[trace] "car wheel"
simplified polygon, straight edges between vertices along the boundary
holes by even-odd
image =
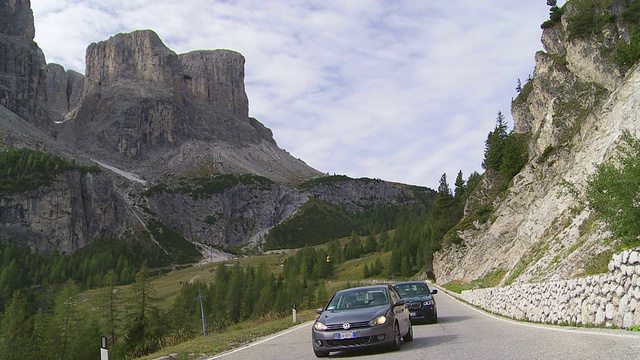
[[[399,350],[401,346],[401,336],[399,326],[397,322],[394,324],[393,335],[393,342],[391,345],[391,349],[394,350]]]
[[[433,323],[438,323],[438,317],[437,312],[438,311],[434,312],[433,321]]]
[[[409,328],[407,332],[403,338],[404,341],[407,342],[411,342],[413,339],[413,329],[411,324],[409,324]]]
[[[314,353],[316,357],[321,358],[326,357],[330,354],[329,353],[328,351],[323,351],[315,350],[314,348]]]

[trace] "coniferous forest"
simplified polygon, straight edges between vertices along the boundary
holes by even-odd
[[[451,190],[446,174],[442,174],[437,191],[427,192],[410,205],[378,207],[359,214],[352,214],[316,203],[316,213],[328,213],[348,225],[327,242],[306,244],[288,256],[278,272],[262,264],[255,266],[242,266],[238,263],[221,263],[216,267],[214,280],[210,282],[184,282],[171,304],[163,304],[151,282],[179,264],[187,266],[198,258],[191,247],[162,224],[153,222],[149,230],[166,245],[176,243],[177,255],[172,257],[147,244],[144,233],[125,239],[99,239],[72,254],[42,253],[27,248],[21,249],[6,241],[0,241],[0,308],[2,312],[0,326],[0,359],[85,359],[99,357],[98,339],[108,334],[111,359],[135,358],[174,344],[202,335],[200,303],[194,299],[201,299],[208,329],[216,331],[245,320],[285,316],[295,303],[299,310],[321,307],[331,295],[325,285],[334,275],[335,268],[347,262],[367,256],[373,259],[364,265],[357,278],[387,279],[412,276],[432,269],[433,256],[451,236],[452,230],[462,217],[465,203],[482,177],[475,172],[465,180],[459,171]],[[92,167],[82,167],[37,151],[11,149],[0,154],[0,163],[4,170],[0,184],[3,192],[18,192],[47,185],[62,171],[100,171]],[[509,175],[508,165],[503,158],[511,138],[499,117],[496,129],[489,134],[485,159],[488,168]],[[273,233],[272,244],[286,241],[288,228],[284,227]],[[90,298],[81,295],[88,291],[95,295]]]

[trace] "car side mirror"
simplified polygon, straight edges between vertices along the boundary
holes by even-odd
[[[405,300],[401,299],[397,301],[394,304],[394,306],[401,306],[406,304]]]
[[[316,308],[316,313],[318,314],[322,314],[324,311],[324,309],[322,308],[318,308],[317,310]]]
[[[431,292],[431,294],[437,294],[438,292],[438,290],[437,289],[433,289]]]

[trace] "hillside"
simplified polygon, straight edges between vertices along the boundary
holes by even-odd
[[[631,50],[638,46],[638,2],[615,1],[593,2],[582,0],[568,1],[562,8],[552,8],[551,19],[543,24],[542,42],[545,50],[537,53],[534,74],[511,105],[515,132],[527,139],[528,161],[521,171],[503,189],[499,174],[488,171],[465,207],[465,217],[454,233],[460,240],[438,253],[434,261],[434,269],[438,283],[459,282],[468,283],[499,274],[499,283],[503,284],[571,278],[597,269],[604,270],[613,250],[619,247],[617,241],[608,234],[603,223],[597,220],[586,200],[585,191],[589,176],[595,172],[597,164],[612,160],[622,134],[626,129],[637,136],[640,125],[640,68],[637,64],[638,58]],[[484,220],[479,214],[488,210]]]

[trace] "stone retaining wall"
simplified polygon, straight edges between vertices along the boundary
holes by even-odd
[[[609,263],[609,273],[582,278],[542,283],[520,284],[503,287],[463,291],[460,298],[471,304],[475,305],[493,313],[516,319],[542,323],[586,325],[626,328],[640,325],[640,310],[637,306],[640,302],[640,247],[614,255]]]

